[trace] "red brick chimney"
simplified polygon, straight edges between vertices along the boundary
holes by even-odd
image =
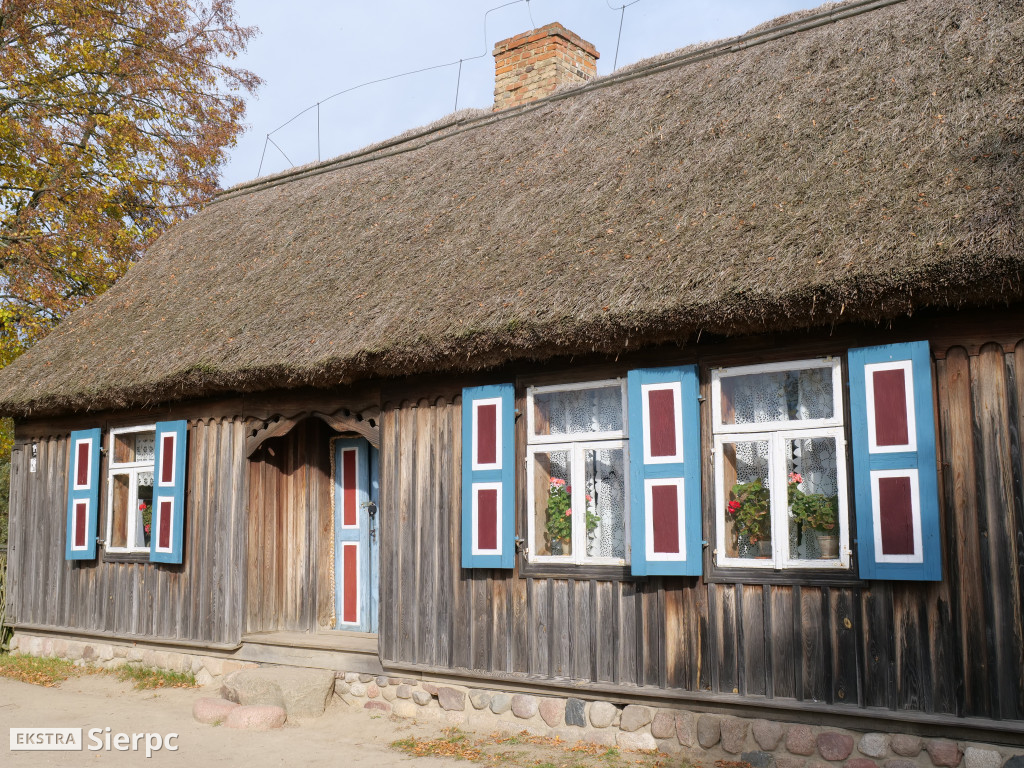
[[[494,111],[520,105],[549,95],[560,85],[586,82],[596,75],[596,61],[599,55],[595,47],[558,23],[552,23],[541,28],[520,34],[497,43],[493,52],[496,70]]]

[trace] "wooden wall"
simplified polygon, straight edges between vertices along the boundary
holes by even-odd
[[[248,589],[246,608],[246,632],[283,630],[312,631],[319,626],[330,627],[332,618],[331,543],[333,532],[330,440],[336,433],[318,419],[308,419],[295,426],[287,435],[267,440],[249,462],[249,508]]]
[[[457,392],[419,402],[385,403],[381,421],[382,550],[380,644],[383,662],[431,669],[446,668],[556,680],[607,683],[876,708],[1016,720],[1024,719],[1024,462],[1020,445],[1024,426],[1024,344],[934,345],[944,556],[942,583],[855,582],[844,585],[737,583],[712,583],[702,578],[531,578],[512,572],[460,569],[461,406]],[[710,539],[711,493],[705,490],[705,537]],[[518,522],[523,520],[524,495],[517,492]]]
[[[8,612],[11,623],[132,636],[232,644],[240,639],[245,572],[236,565],[244,558],[246,482],[243,421],[226,418],[190,421],[184,564],[162,565],[143,562],[77,561],[65,561],[68,432],[35,436],[21,428],[12,463],[11,510],[9,538],[10,575]],[[38,444],[38,468],[34,474],[29,471],[30,443]]]

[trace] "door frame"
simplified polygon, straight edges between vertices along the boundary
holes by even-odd
[[[331,439],[334,526],[331,534],[333,547],[334,629],[342,631],[376,633],[379,613],[379,452],[365,437],[341,437]]]

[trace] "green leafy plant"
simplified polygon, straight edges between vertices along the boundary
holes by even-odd
[[[737,483],[732,487],[727,507],[727,512],[734,525],[734,529],[738,535],[747,537],[752,544],[771,539],[770,490],[758,479],[747,483]]]
[[[789,473],[787,490],[790,513],[793,519],[804,528],[827,534],[836,532],[838,512],[838,497],[821,494],[806,494],[797,487],[804,481],[799,473]]]
[[[563,479],[551,477],[549,484],[549,493],[547,507],[547,520],[545,528],[552,540],[569,540],[572,532],[572,516],[571,487]],[[588,534],[593,533],[600,521],[600,517],[592,512],[592,498],[588,493],[585,497],[586,505],[586,526]]]

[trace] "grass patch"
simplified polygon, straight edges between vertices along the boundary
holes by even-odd
[[[125,682],[132,682],[136,690],[146,690],[164,688],[193,688],[198,687],[193,673],[183,673],[126,665],[113,671],[119,680]]]
[[[557,738],[534,736],[525,731],[515,734],[503,734],[495,733],[483,738],[473,738],[457,728],[447,728],[436,738],[420,738],[412,736],[391,743],[391,747],[414,757],[445,757],[489,765],[511,766],[518,768],[669,768],[693,768],[692,764],[680,756],[672,757],[656,752],[622,753],[616,748],[585,742],[579,742],[571,745]],[[509,750],[508,746],[517,746],[516,750]]]
[[[55,687],[69,678],[80,675],[83,671],[70,661],[56,658],[40,658],[23,655],[15,655],[3,654],[0,658],[0,676],[9,678],[32,684],[48,687]]]

